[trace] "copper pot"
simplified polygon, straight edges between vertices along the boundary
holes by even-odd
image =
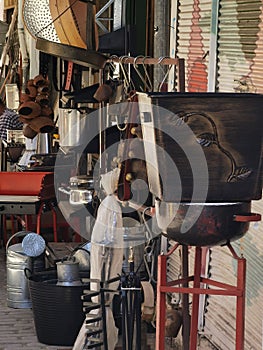
[[[41,93],[37,95],[35,99],[35,101],[41,105],[42,106],[47,106],[49,103],[49,95],[46,93]]]
[[[36,132],[32,129],[31,128],[28,124],[24,124],[23,127],[23,135],[28,138],[31,139],[33,139],[37,134],[37,132]]]
[[[43,116],[39,116],[38,118],[34,118],[29,124],[32,129],[38,133],[48,133],[53,131],[54,127],[54,123],[49,117]]]
[[[35,76],[33,80],[33,82],[34,86],[38,87],[39,86],[45,85],[46,81],[46,80],[42,74],[38,74],[40,75]]]
[[[101,85],[100,85],[93,96],[98,102],[106,101],[107,100],[112,96],[113,92],[112,88],[108,85],[107,84],[103,84]]]
[[[42,106],[41,111],[41,115],[46,116],[47,116],[53,119],[54,115],[54,112],[52,108],[48,106]]]
[[[178,334],[182,324],[183,320],[182,309],[178,309],[169,309],[166,311],[165,328],[165,336],[167,337],[176,338]]]
[[[34,86],[34,80],[33,79],[29,79],[27,82],[27,87],[32,86]]]
[[[41,111],[41,106],[37,103],[33,101],[27,101],[20,105],[20,106],[18,110],[18,113],[27,119],[31,119],[36,117],[40,115]]]
[[[23,116],[20,115],[19,117],[19,121],[25,124],[31,123],[30,122],[34,119],[32,118],[27,118]]]
[[[28,86],[27,88],[26,86],[25,93],[31,98],[35,98],[37,94],[37,90],[36,87],[32,86]]]
[[[37,92],[40,93],[48,93],[50,90],[50,84],[48,80],[46,80],[43,85],[38,86],[37,88]]]
[[[32,100],[30,96],[27,94],[21,94],[20,97],[20,102],[21,104],[27,101],[28,101]]]

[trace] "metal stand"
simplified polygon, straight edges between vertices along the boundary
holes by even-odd
[[[86,327],[86,334],[85,332],[86,337],[84,349],[89,349],[100,348],[101,350],[102,345],[104,350],[108,350],[107,332],[106,317],[106,311],[105,292],[109,291],[103,287],[104,283],[101,281],[101,287],[99,291],[84,291],[85,294],[82,296],[82,300],[84,300],[83,304],[84,308],[83,309],[86,314],[86,321],[85,319]],[[100,296],[100,302],[96,303],[91,302],[90,299],[95,296]],[[90,313],[91,310],[95,310],[99,310],[97,314]]]
[[[122,350],[133,350],[135,345],[136,350],[141,350],[141,287],[140,278],[136,274],[134,270],[134,258],[132,253],[129,258],[130,272],[121,276],[121,294],[122,316]],[[134,334],[135,336],[135,343],[134,340]]]
[[[156,348],[159,350],[165,350],[165,327],[164,323],[166,310],[166,298],[165,293],[171,293],[175,292],[183,295],[193,294],[192,305],[191,325],[190,330],[190,345],[186,347],[183,345],[183,350],[193,350],[197,349],[198,322],[199,306],[199,298],[201,294],[214,295],[236,296],[236,350],[244,350],[245,310],[245,294],[246,272],[246,259],[238,256],[230,244],[227,245],[234,259],[237,259],[237,282],[234,286],[207,278],[201,277],[201,263],[202,247],[196,247],[195,256],[194,275],[168,282],[166,277],[167,265],[167,259],[177,248],[180,244],[176,244],[166,255],[160,255],[158,258],[158,271],[157,294],[157,309],[156,324]],[[202,288],[203,284],[212,286],[216,288],[210,289]],[[192,282],[192,287],[185,286],[190,282]]]
[[[10,214],[12,235],[16,232],[16,228],[15,221],[21,224],[24,230],[29,231],[33,231],[34,229],[32,222],[32,215],[36,215],[36,233],[41,235],[41,222],[42,214],[47,210],[51,211],[52,215],[52,228],[53,232],[54,242],[58,242],[57,222],[56,201],[55,199],[50,199],[52,200],[38,201],[35,203],[36,209],[36,214],[19,214],[19,209],[17,214]],[[3,217],[3,225],[2,227],[3,241],[5,245],[7,238],[6,217],[6,213],[0,216]],[[21,206],[22,208],[22,203]]]
[[[55,208],[56,206],[55,201],[50,200],[52,201],[41,202],[40,207],[37,214],[37,220],[36,233],[41,234],[41,218],[45,208],[45,205],[51,211],[52,215],[53,232],[54,242],[58,242],[57,225],[57,214]],[[30,217],[29,215],[25,215],[25,217],[26,227],[29,228],[30,226]]]

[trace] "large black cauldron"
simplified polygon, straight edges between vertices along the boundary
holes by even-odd
[[[260,215],[250,213],[251,200],[259,200],[262,195],[263,145],[263,95],[257,94],[213,93],[139,93],[138,96],[142,134],[144,146],[148,182],[150,191],[158,201],[165,204],[168,220],[162,217],[161,210],[156,214],[159,227],[166,233],[168,237],[182,244],[200,246],[221,245],[240,238],[247,232],[250,221],[260,221]]]
[[[166,229],[166,233],[168,237],[182,244],[197,246],[204,246],[223,245],[235,240],[240,239],[247,231],[249,227],[249,222],[261,220],[261,216],[250,212],[251,206],[251,202],[239,202],[235,203],[191,203],[181,203],[175,212],[175,203],[165,203],[166,208],[161,214],[157,214],[157,222],[164,222],[165,210],[170,216],[170,223]]]

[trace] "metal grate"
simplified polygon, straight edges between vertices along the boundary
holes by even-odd
[[[50,11],[49,4],[49,0],[24,0],[22,12],[24,21],[27,28],[31,35],[36,38],[40,38],[48,40],[54,42],[61,43],[55,29]]]

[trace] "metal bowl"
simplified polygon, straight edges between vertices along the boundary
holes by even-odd
[[[157,210],[156,218],[159,226],[161,226],[168,238],[183,244],[194,246],[204,246],[223,245],[235,240],[239,239],[247,232],[250,222],[261,220],[261,215],[257,214],[251,213],[251,202],[238,202],[234,203],[181,203],[176,205],[175,203],[165,203],[161,212]],[[165,222],[169,223],[166,229],[163,228]]]

